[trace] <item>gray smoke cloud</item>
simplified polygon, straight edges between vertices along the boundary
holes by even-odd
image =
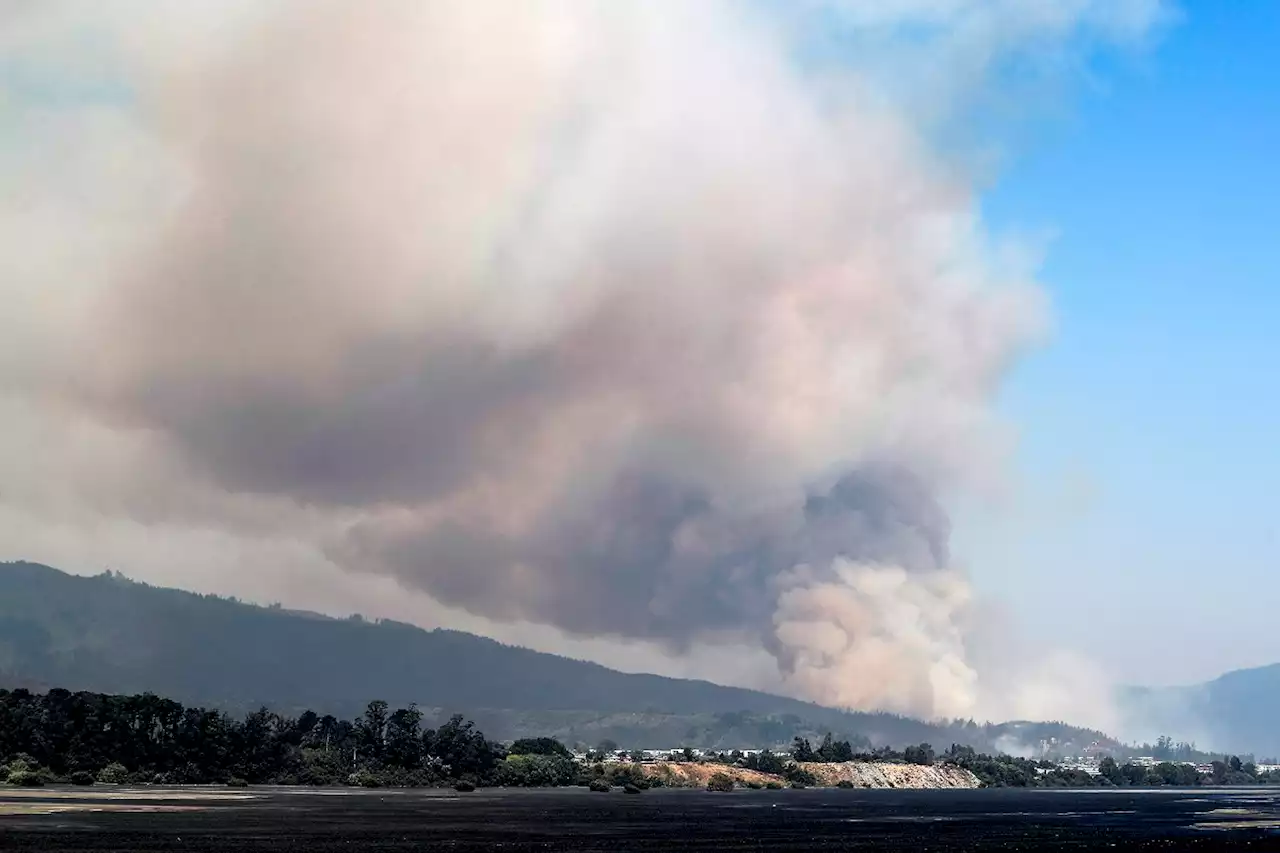
[[[1004,56],[1099,34],[1127,39],[1145,32],[1160,11],[1154,2],[827,2],[785,6],[743,2],[288,2],[167,6],[0,4],[0,41],[46,89],[8,95],[23,135],[0,159],[22,203],[3,203],[4,273],[14,301],[2,378],[13,424],[58,424],[52,435],[82,454],[74,472],[27,448],[4,460],[18,483],[64,476],[62,486],[16,486],[6,500],[70,524],[79,511],[158,528],[175,524],[305,543],[344,571],[380,575],[490,621],[543,623],[575,635],[644,639],[680,653],[709,638],[767,649],[787,690],[831,704],[933,715],[972,713],[983,701],[964,643],[968,585],[949,559],[946,494],[992,476],[1001,450],[990,399],[1008,362],[1042,330],[1042,300],[1018,254],[983,232],[963,162],[949,157],[934,133],[966,100],[952,85],[980,86]],[[944,86],[903,76],[890,57],[903,27],[924,26],[932,59],[959,72]],[[814,25],[849,39],[844,60],[821,62]]]

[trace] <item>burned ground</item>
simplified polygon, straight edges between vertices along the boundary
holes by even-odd
[[[401,851],[430,849],[531,851],[538,850],[600,851],[694,849],[701,851],[764,849],[772,851],[857,850],[969,851],[976,850],[1280,850],[1280,794],[1250,790],[1203,792],[969,790],[952,791],[743,791],[727,794],[687,791],[649,791],[639,795],[589,793],[585,790],[452,792],[448,791],[313,791],[297,789],[249,789],[250,799],[230,798],[226,792],[145,792],[145,800],[128,791],[85,791],[0,792],[0,806],[20,805],[23,814],[0,814],[0,850],[33,850],[84,853],[174,851]],[[126,804],[203,806],[195,811],[120,810]]]

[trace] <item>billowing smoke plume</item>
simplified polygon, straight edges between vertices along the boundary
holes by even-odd
[[[344,570],[379,574],[489,620],[547,623],[572,634],[648,639],[678,651],[706,638],[764,646],[792,691],[834,704],[941,715],[974,710],[978,680],[965,655],[966,581],[949,562],[946,495],[991,471],[999,456],[988,407],[1001,371],[1040,328],[1039,296],[1022,269],[983,233],[961,163],[941,156],[934,131],[955,93],[887,80],[883,57],[902,23],[937,31],[932,55],[980,81],[995,57],[1027,40],[1062,43],[1086,27],[1137,33],[1154,11],[1145,2],[867,2],[796,4],[604,0],[301,2],[185,7],[142,20],[83,6],[0,6],[16,44],[66,47],[77,22],[98,26],[100,60],[117,90],[85,93],[100,68],[57,67],[78,105],[18,104],[23,122],[94,115],[85,147],[109,138],[115,147],[73,160],[83,226],[105,233],[67,237],[71,259],[14,267],[29,303],[7,380],[14,399],[125,441],[147,469],[81,491],[139,523],[186,522],[256,535],[275,526],[316,544]],[[818,20],[848,40],[842,61],[812,35]],[[29,188],[35,198],[62,187],[54,166],[27,152],[56,186]]]

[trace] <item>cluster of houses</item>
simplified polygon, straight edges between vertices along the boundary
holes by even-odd
[[[1057,762],[1057,768],[1065,770],[1077,770],[1092,776],[1099,776],[1101,761],[1106,756],[1090,755],[1063,759]],[[1140,756],[1127,759],[1123,762],[1141,767],[1155,767],[1163,761],[1150,756]],[[1212,775],[1213,767],[1209,764],[1195,764],[1196,771],[1204,776]],[[1190,764],[1190,762],[1172,762],[1176,764]],[[1049,772],[1047,767],[1040,772]]]
[[[607,763],[630,762],[640,759],[644,761],[681,761],[690,758],[697,760],[724,754],[729,750],[690,749],[675,747],[666,749],[618,750],[603,752],[575,752],[575,758],[581,761],[595,760]],[[1056,763],[1058,768],[1066,770],[1078,770],[1093,776],[1100,775],[1100,767],[1102,760],[1111,754],[1111,747],[1095,742],[1083,748],[1081,756],[1060,758]],[[1127,759],[1123,762],[1142,767],[1155,767],[1163,761],[1151,756],[1139,756]],[[1256,764],[1258,774],[1280,771],[1280,764]],[[1203,776],[1211,776],[1215,772],[1212,764],[1197,764],[1192,765]],[[1059,744],[1046,741],[1041,743],[1041,755],[1051,754]],[[764,750],[756,748],[730,751],[744,757],[758,754]],[[1172,762],[1178,764],[1193,764],[1190,762]],[[1040,772],[1049,772],[1047,767]]]
[[[609,751],[602,753],[594,752],[575,752],[574,757],[581,761],[586,761],[592,758],[605,763],[628,762],[636,760],[637,754],[643,761],[680,761],[686,759],[686,755],[696,760],[721,755],[727,752],[736,753],[744,757],[758,754],[764,750],[758,748],[733,750],[689,749],[680,746],[666,749],[620,750]]]
[[[1064,759],[1058,762],[1058,767],[1062,769],[1082,771],[1092,776],[1100,775],[1100,764],[1105,755],[1094,754],[1079,757]],[[1154,767],[1164,762],[1164,760],[1149,756],[1139,756],[1126,759],[1122,762],[1142,767]],[[1214,766],[1210,763],[1197,763],[1181,761],[1173,761],[1174,764],[1194,766],[1199,774],[1205,777],[1214,775]],[[1272,772],[1280,769],[1280,764],[1257,764],[1256,769],[1259,774]]]
[[[1055,738],[1039,741],[1038,747],[1039,757],[1054,761],[1059,768],[1066,770],[1078,770],[1093,776],[1100,775],[1100,766],[1103,759],[1109,756],[1114,756],[1114,745],[1095,741],[1078,750],[1078,754],[1064,757],[1063,753],[1069,749],[1074,749],[1073,745],[1061,743]],[[1160,759],[1153,756],[1137,756],[1117,761],[1143,767],[1154,767],[1169,759]],[[1199,774],[1206,777],[1213,775],[1214,769],[1212,763],[1197,763],[1185,761],[1173,761],[1174,764],[1194,766]],[[1259,763],[1255,766],[1259,774],[1280,770],[1280,764]],[[1040,772],[1049,772],[1046,768]]]

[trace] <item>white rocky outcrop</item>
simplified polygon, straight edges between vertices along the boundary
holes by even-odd
[[[846,762],[842,763],[802,763],[801,767],[813,774],[820,786],[834,786],[843,781],[847,781],[860,788],[903,788],[922,789],[945,788],[978,788],[981,784],[977,777],[969,771],[953,765],[943,764],[929,766],[884,762]]]

